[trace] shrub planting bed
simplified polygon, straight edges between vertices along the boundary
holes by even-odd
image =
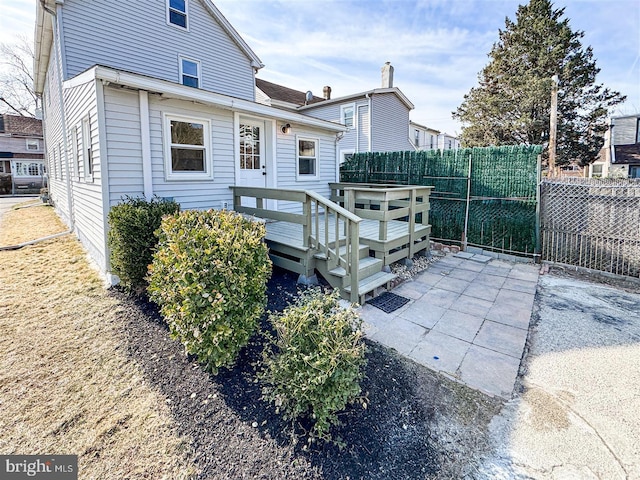
[[[331,435],[344,441],[343,449],[332,443],[305,443],[311,424],[291,423],[275,412],[275,407],[262,398],[262,385],[255,380],[265,342],[262,335],[254,335],[232,368],[221,368],[214,377],[190,355],[177,340],[171,340],[168,329],[154,304],[114,289],[111,293],[123,307],[121,313],[127,327],[124,332],[127,354],[141,366],[150,385],[164,396],[178,427],[178,433],[191,440],[191,447],[201,479],[230,478],[299,479],[303,478],[358,479],[460,478],[473,473],[479,457],[488,447],[485,432],[488,423],[502,403],[442,377],[372,342],[367,342],[367,361],[362,382],[362,392],[368,399],[366,410],[358,402],[337,416],[342,425],[332,427]],[[297,295],[295,275],[276,268],[267,287],[268,311],[282,311]],[[260,329],[270,329],[266,313],[261,320]]]

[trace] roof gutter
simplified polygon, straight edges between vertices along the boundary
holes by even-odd
[[[325,129],[336,132],[346,131],[346,127],[340,124],[323,120],[297,113],[283,110],[254,102],[186,86],[180,84],[101,66],[95,66],[83,73],[65,82],[65,89],[95,79],[99,79],[107,82],[147,91],[158,93],[165,97],[180,99],[215,106],[219,108],[255,115],[261,115],[282,120]]]

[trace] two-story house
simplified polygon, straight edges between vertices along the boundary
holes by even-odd
[[[109,272],[107,237],[109,209],[125,196],[171,197],[185,208],[205,209],[229,207],[232,200],[231,185],[308,189],[329,196],[328,182],[337,180],[336,139],[347,129],[338,123],[255,102],[255,74],[263,65],[258,57],[210,0],[164,0],[126,3],[77,0],[43,0],[37,3],[35,42],[35,91],[42,96],[50,195],[61,217],[72,228],[104,274]]]
[[[338,163],[342,162],[348,155],[359,152],[373,152],[414,150],[414,146],[408,135],[409,112],[415,107],[399,88],[393,86],[393,68],[388,61],[381,69],[381,87],[366,91],[335,98],[331,98],[331,89],[328,85],[323,88],[323,97],[313,96],[310,91],[305,93],[259,79],[256,80],[257,98],[266,104],[288,109],[316,118],[345,125],[347,129],[339,143]]]
[[[440,131],[434,129],[417,123],[413,121],[410,121],[409,126],[409,134],[414,146],[415,150],[433,150],[438,149],[438,143]]]
[[[617,116],[610,118],[609,128],[605,134],[605,143],[598,159],[589,166],[589,177],[640,178],[640,114],[634,115]]]
[[[0,114],[0,172],[2,179],[0,183],[0,193],[38,192],[45,184],[44,145],[42,130],[42,121],[35,118],[5,114]]]

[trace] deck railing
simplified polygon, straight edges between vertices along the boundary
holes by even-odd
[[[414,235],[416,222],[428,226],[429,196],[433,186],[404,186],[388,184],[368,184],[338,182],[329,184],[331,191],[331,201],[342,205],[350,212],[363,219],[379,221],[379,241],[386,241],[388,237],[388,221],[404,219],[408,220],[409,244],[409,259],[414,255]]]
[[[311,249],[324,257],[330,270],[342,266],[349,277],[352,301],[358,301],[359,237],[359,225],[361,218],[339,205],[312,191],[262,188],[253,187],[231,186],[233,193],[233,209],[238,212],[264,219],[269,219],[302,225],[302,240],[303,246]],[[299,203],[301,213],[285,212],[267,208],[264,200],[272,200]],[[247,199],[253,206],[243,203],[243,199]]]

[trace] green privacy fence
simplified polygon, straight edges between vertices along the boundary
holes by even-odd
[[[538,203],[539,156],[543,150],[541,146],[505,146],[472,149],[361,153],[355,154],[341,166],[341,182],[426,185],[434,187],[431,196],[430,222],[432,226],[432,239],[446,242],[475,246],[501,252],[531,255],[537,252],[536,222]]]

